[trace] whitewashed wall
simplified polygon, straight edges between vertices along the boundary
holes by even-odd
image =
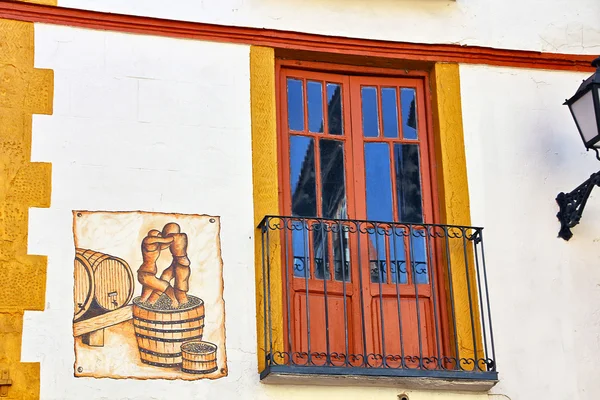
[[[253,399],[301,400],[312,399],[351,400],[396,400],[402,389],[386,388],[268,386],[260,383],[257,370],[255,310],[249,91],[249,48],[244,46],[208,43],[94,31],[46,25],[35,25],[36,67],[55,69],[54,115],[34,117],[32,160],[53,163],[51,209],[32,209],[30,213],[29,254],[48,254],[47,304],[45,312],[25,312],[22,361],[41,362],[41,399],[46,400],[116,399],[139,400],[162,399]],[[182,213],[203,213],[221,216],[221,233],[229,376],[215,381],[122,380],[73,377],[72,299],[74,255],[71,212],[75,209],[102,210],[137,210]],[[485,400],[488,395],[410,392],[411,400]]]
[[[552,52],[600,54],[600,2],[596,0],[345,0],[130,0],[57,0],[60,6],[144,16],[230,25],[266,28],[354,37],[423,43],[454,43],[514,49],[525,49]]]
[[[42,399],[270,399],[395,400],[401,389],[267,386],[259,383],[257,375],[254,286],[248,47],[244,46],[111,33],[36,24],[36,67],[55,69],[54,115],[34,117],[32,159],[53,162],[52,208],[30,210],[29,253],[49,255],[46,312],[26,312],[22,361],[41,361]],[[570,243],[557,239],[555,194],[575,187],[600,166],[590,153],[585,155],[566,107],[561,105],[563,99],[572,94],[585,74],[471,66],[461,66],[465,134],[473,223],[485,226],[485,240],[501,383],[493,391],[516,400],[597,399],[600,392],[595,365],[600,353],[597,336],[600,331],[600,276],[598,244],[600,237],[600,194],[593,196]],[[211,382],[111,380],[73,377],[72,300],[73,266],[72,209],[107,210],[138,210],[221,215],[224,270],[229,377]],[[480,400],[488,396],[412,391],[411,400]]]
[[[36,67],[53,68],[55,73],[54,115],[36,116],[34,122],[32,159],[53,162],[51,209],[32,210],[30,216],[29,253],[49,255],[46,312],[26,314],[23,359],[41,361],[41,391],[43,399],[96,399],[241,398],[243,389],[256,381],[254,296],[252,187],[251,174],[248,47],[120,34],[52,26],[35,25]],[[92,210],[134,210],[221,215],[221,234],[224,269],[229,377],[213,382],[191,383],[155,381],[81,379],[73,377],[72,296],[74,254],[71,209]]]
[[[586,153],[567,107],[562,105],[565,98],[573,94],[586,74],[469,66],[461,66],[462,103],[473,223],[485,226],[484,239],[493,307],[493,321],[501,382],[493,391],[507,394],[514,400],[545,399],[569,399],[594,400],[600,398],[600,382],[597,376],[597,361],[600,357],[600,312],[600,190],[592,194],[581,223],[573,229],[574,236],[568,243],[557,237],[559,223],[555,216],[559,208],[554,199],[560,191],[571,191],[600,167],[592,152]]]

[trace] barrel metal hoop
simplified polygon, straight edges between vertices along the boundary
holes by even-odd
[[[147,354],[152,355],[159,357],[168,358],[172,358],[181,357],[182,353],[181,352],[177,353],[162,353],[156,352],[142,348],[139,348],[139,352]]]
[[[193,374],[208,374],[217,371],[218,367],[214,367],[214,368],[207,370],[201,370],[195,371],[197,370],[191,370],[184,368],[181,369],[183,372]]]
[[[186,323],[199,321],[204,319],[204,315],[191,319],[174,321],[161,321],[144,319],[133,315],[133,319],[138,321],[159,325],[169,325]]]
[[[148,364],[153,366],[166,367],[179,367],[183,364],[179,363],[162,363],[154,362],[142,359],[141,358],[142,363]]]
[[[160,342],[185,342],[191,340],[199,339],[200,340],[202,339],[202,335],[184,338],[159,338],[151,336],[144,335],[139,333],[135,333],[136,337],[147,339]]]
[[[212,363],[216,362],[216,359],[210,360],[191,360],[184,357],[186,356],[183,356],[183,360],[187,362],[193,363],[197,363],[204,364]]]
[[[204,324],[196,327],[183,329],[178,329],[168,330],[153,328],[142,326],[135,324],[134,323],[134,327],[137,329],[142,329],[148,331],[166,333],[181,333],[193,331],[201,329],[202,329],[206,326]]]

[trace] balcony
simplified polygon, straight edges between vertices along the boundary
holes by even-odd
[[[268,216],[260,222],[262,259],[259,293],[259,337],[262,342],[260,353],[263,358],[261,380],[266,383],[350,384],[354,383],[419,388],[481,391],[488,390],[497,382],[497,376],[484,253],[482,228],[431,224],[409,224],[388,222]]]

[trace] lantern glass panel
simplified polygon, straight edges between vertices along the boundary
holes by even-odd
[[[593,95],[593,90],[589,90],[589,91],[573,103],[570,107],[587,147],[587,143],[599,135],[598,128],[598,124],[595,111]]]
[[[600,86],[598,86],[594,89],[597,91],[597,97],[598,104],[596,104],[596,118],[598,133],[600,136]],[[600,149],[600,140],[593,145],[593,147]]]

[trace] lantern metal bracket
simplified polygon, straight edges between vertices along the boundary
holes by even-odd
[[[568,193],[560,192],[556,198],[559,207],[559,211],[557,217],[561,223],[561,227],[558,236],[567,241],[573,236],[571,229],[579,223],[584,209],[592,190],[596,186],[600,186],[600,171],[594,173],[585,181],[575,189]],[[596,153],[598,157],[598,151]]]

